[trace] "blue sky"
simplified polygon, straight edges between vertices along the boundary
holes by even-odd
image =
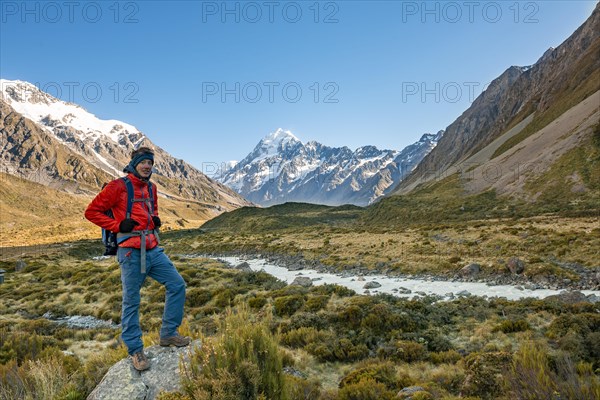
[[[303,141],[316,140],[331,146],[347,146],[353,149],[365,145],[398,150],[417,140],[424,133],[442,130],[461,114],[488,83],[512,65],[532,65],[549,47],[556,47],[590,16],[597,1],[266,1],[129,1],[29,2],[1,0],[0,5],[0,78],[31,81],[50,93],[79,104],[101,118],[122,120],[138,127],[160,147],[204,170],[207,164],[245,157],[262,137],[280,127],[291,131]]]

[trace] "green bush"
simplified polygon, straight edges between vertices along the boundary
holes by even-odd
[[[184,394],[175,392],[160,392],[158,396],[157,395],[156,400],[193,400],[192,398]]]
[[[186,305],[190,307],[200,307],[204,305],[209,302],[212,298],[211,291],[206,289],[200,288],[191,288],[186,291]]]
[[[223,399],[287,399],[287,395],[283,373],[282,356],[275,339],[269,331],[269,320],[258,321],[253,318],[247,306],[242,305],[235,310],[228,309],[224,320],[220,322],[217,336],[204,338],[202,347],[192,354],[190,366],[184,367],[183,385],[185,393],[194,398],[219,400]]]
[[[412,341],[399,340],[394,342],[391,346],[386,346],[379,349],[378,354],[379,357],[387,358],[398,361],[403,361],[408,363],[423,360],[427,356],[427,352],[423,344]]]
[[[339,390],[337,400],[391,400],[396,397],[396,393],[387,389],[385,385],[369,378],[366,378],[356,383],[348,384]]]
[[[526,331],[531,329],[530,325],[527,321],[523,319],[517,320],[507,320],[503,321],[497,326],[492,331],[496,332],[500,331],[504,333],[510,333]]]
[[[322,343],[324,342],[309,343],[305,348],[308,352],[314,355],[320,361],[342,361],[346,362],[359,360],[367,357],[369,353],[368,348],[363,344],[354,344],[349,339],[343,338],[341,339],[335,339],[331,342]]]
[[[233,300],[237,294],[236,291],[230,288],[222,290],[217,290],[213,291],[214,303],[216,307],[224,308],[233,305]]]
[[[405,386],[409,386],[414,382],[407,380],[403,380],[402,382],[398,382],[396,378],[396,373],[394,364],[389,361],[367,360],[362,362],[353,370],[341,379],[339,384],[339,388],[358,383],[362,380],[370,379],[376,382],[384,384],[386,388],[391,390],[404,387]]]
[[[547,329],[547,336],[552,339],[559,338],[567,334],[567,332],[571,330],[580,334],[585,335],[592,332],[596,332],[600,331],[600,315],[591,313],[571,314],[570,313],[561,315],[554,319]]]
[[[303,327],[313,327],[317,329],[325,329],[328,325],[327,320],[327,316],[321,313],[320,314],[316,314],[312,312],[298,312],[291,316],[289,321],[288,328],[293,329]]]
[[[313,343],[320,344],[333,342],[335,336],[333,332],[325,331],[320,331],[313,327],[300,327],[300,328],[291,330],[281,335],[281,343],[292,348],[301,348]]]
[[[4,364],[14,359],[19,365],[26,360],[34,360],[38,358],[47,343],[43,343],[47,340],[42,337],[34,333],[32,334],[20,332],[9,332],[5,330],[0,331],[0,364]]]
[[[348,297],[356,295],[356,292],[344,286],[333,284],[322,284],[324,285],[315,286],[312,290],[313,293],[321,294],[330,296],[330,295],[334,294],[340,297]]]
[[[464,360],[466,378],[463,387],[465,394],[469,395],[478,396],[484,399],[494,399],[500,397],[507,390],[504,376],[510,368],[512,360],[511,354],[504,352],[492,352],[488,353],[473,353],[467,356]]]
[[[425,391],[417,391],[419,392],[415,392],[411,397],[411,400],[434,400],[434,399],[433,395]]]
[[[292,400],[321,400],[321,383],[314,379],[310,380],[302,379],[291,375],[286,375],[285,378],[287,397]]]
[[[299,294],[293,294],[295,295],[284,296],[276,298],[273,303],[275,311],[278,316],[289,316],[293,314],[303,306],[304,302],[304,296]]]
[[[318,296],[313,296],[309,297],[304,306],[304,308],[308,311],[315,312],[325,308],[328,302],[330,297],[327,295],[316,295]]]
[[[458,362],[462,357],[457,351],[453,350],[442,352],[432,352],[428,353],[428,359],[430,363],[437,364],[454,364]]]
[[[345,307],[337,313],[336,318],[337,322],[347,326],[352,329],[356,329],[359,328],[364,314],[362,308],[357,305],[352,304]]]
[[[259,309],[263,307],[267,303],[267,299],[263,296],[256,296],[249,299],[248,300],[248,304],[251,308],[255,309]]]

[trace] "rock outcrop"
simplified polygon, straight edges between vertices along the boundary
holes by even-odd
[[[134,369],[130,358],[125,358],[112,366],[92,393],[88,396],[87,400],[154,400],[160,392],[176,392],[181,390],[180,375],[180,359],[185,363],[189,362],[191,351],[200,347],[200,341],[196,340],[190,345],[182,348],[153,346],[144,349],[151,365],[148,370],[140,372]]]

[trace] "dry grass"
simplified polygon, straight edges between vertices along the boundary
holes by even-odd
[[[200,234],[193,231],[187,232],[173,239],[172,248],[186,248],[191,252],[222,252],[246,250],[251,253],[271,252],[294,255],[301,255],[308,260],[317,260],[340,270],[359,265],[373,270],[382,269],[404,273],[431,273],[454,274],[469,263],[481,264],[483,276],[507,272],[506,263],[510,257],[519,257],[529,266],[525,274],[534,275],[557,274],[570,279],[578,279],[570,271],[561,269],[554,261],[579,263],[590,268],[597,267],[597,261],[600,257],[600,232],[596,218],[589,217],[571,218],[555,216],[540,216],[530,218],[474,221],[459,223],[412,227],[401,230],[357,231],[329,228],[309,228],[263,233],[231,233],[226,231]]]
[[[92,196],[77,194],[70,194],[10,175],[0,173],[0,247],[26,246],[77,241],[79,240],[100,238],[100,228],[86,220],[83,215],[85,209],[91,200]],[[199,204],[161,197],[159,201],[160,211],[164,231],[192,228],[198,227],[208,220],[217,215],[216,210],[207,208]]]

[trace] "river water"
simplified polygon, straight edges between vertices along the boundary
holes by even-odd
[[[263,259],[232,257],[219,257],[214,259],[225,261],[233,267],[243,262],[247,262],[253,271],[263,270],[273,276],[290,284],[298,276],[308,277],[312,280],[314,285],[327,284],[338,284],[353,290],[359,294],[370,294],[385,293],[400,297],[412,298],[416,296],[431,295],[440,296],[445,299],[451,299],[456,296],[463,295],[469,295],[493,297],[503,297],[509,300],[516,300],[529,297],[536,298],[543,298],[561,293],[563,290],[539,289],[534,290],[510,285],[497,285],[491,286],[485,283],[477,282],[444,281],[436,280],[399,278],[380,275],[370,275],[362,277],[319,272],[315,270],[305,269],[298,271],[291,271],[286,268],[272,264]],[[373,281],[380,283],[380,287],[368,290],[364,288],[365,284]],[[580,290],[584,294],[589,295],[593,294],[600,297],[600,291],[588,290]]]

